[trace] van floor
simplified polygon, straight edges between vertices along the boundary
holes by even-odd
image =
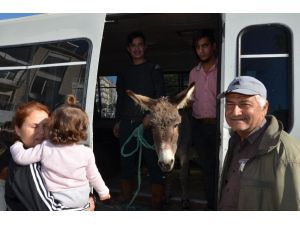
[[[188,210],[193,211],[202,210],[206,210],[206,200],[205,196],[203,178],[201,170],[196,165],[191,165],[189,175],[189,186],[188,190],[189,194],[189,202],[188,207],[184,207],[182,203],[181,196],[181,188],[179,178],[179,168],[175,168],[171,174],[172,178],[170,196],[167,201],[166,197],[164,200],[163,210],[167,211]],[[103,203],[97,199],[96,204],[96,211],[147,211],[151,210],[151,187],[148,173],[146,168],[141,168],[141,186],[136,198],[132,204],[128,207],[120,202],[118,200],[120,195],[119,178],[117,177],[105,179],[105,181],[111,192],[111,199]]]

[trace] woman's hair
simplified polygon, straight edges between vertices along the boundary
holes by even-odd
[[[13,125],[19,127],[17,128],[21,128],[23,124],[26,119],[31,113],[32,112],[36,110],[37,111],[43,111],[47,113],[49,115],[50,112],[49,111],[48,107],[38,102],[34,101],[30,101],[22,104],[17,107],[13,120]]]
[[[73,95],[67,95],[66,98],[65,103],[54,110],[50,117],[49,126],[49,138],[52,143],[57,144],[70,144],[79,142],[87,139],[88,117],[84,110],[76,104],[76,97]]]

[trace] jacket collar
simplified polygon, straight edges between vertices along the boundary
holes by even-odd
[[[283,129],[283,126],[281,122],[277,120],[274,116],[271,115],[267,115],[269,116],[266,116],[266,124],[267,128],[263,134],[260,144],[259,143],[257,154],[261,155],[269,152],[275,148],[279,143],[280,139],[280,135]],[[230,147],[234,143],[238,141],[239,137],[233,130],[230,130],[230,134],[232,138],[230,142],[229,141]],[[252,138],[256,139],[258,137],[256,136]]]
[[[268,126],[264,134],[263,135],[261,142],[259,145],[258,150],[258,154],[263,154],[267,153],[271,151],[279,145],[280,141],[280,136],[283,129],[283,127],[282,123],[275,118],[276,117],[269,115],[271,116],[266,116],[266,118]]]

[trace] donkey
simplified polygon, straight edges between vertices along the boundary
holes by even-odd
[[[169,172],[173,169],[175,161],[175,154],[179,159],[181,167],[179,178],[181,183],[183,207],[187,204],[187,190],[188,180],[189,160],[188,149],[190,145],[190,141],[191,133],[189,117],[187,112],[184,108],[187,104],[191,97],[195,88],[195,84],[193,82],[189,87],[174,96],[168,97],[162,97],[157,99],[153,99],[146,96],[139,95],[127,89],[127,95],[130,97],[145,110],[150,111],[149,117],[153,135],[154,144],[158,157],[158,164],[163,172]],[[167,175],[167,192],[170,185],[169,179],[171,175]]]

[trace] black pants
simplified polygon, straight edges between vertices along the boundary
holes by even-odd
[[[216,124],[207,124],[203,123],[199,120],[193,117],[192,120],[192,141],[195,148],[199,156],[201,168],[204,174],[204,178],[205,188],[208,204],[208,209],[215,209],[215,199],[217,188],[216,190],[217,182],[217,177],[216,173],[217,169],[216,167],[217,163],[216,151]]]
[[[158,159],[156,151],[152,149],[146,149],[144,148],[142,152],[142,158],[146,164],[148,171],[150,175],[150,179],[151,183],[159,184],[163,184],[163,173],[158,165]],[[121,179],[133,179],[137,177],[138,165],[138,157],[139,153],[138,151],[131,156],[127,157],[121,157]],[[136,122],[129,120],[121,120],[119,131],[119,135],[120,147],[126,141],[136,127],[138,127],[142,122]],[[133,151],[136,147],[137,143],[135,138],[132,138],[130,142],[125,146],[124,152],[127,154]],[[153,145],[153,139],[151,129],[146,129],[143,136],[149,144]]]

